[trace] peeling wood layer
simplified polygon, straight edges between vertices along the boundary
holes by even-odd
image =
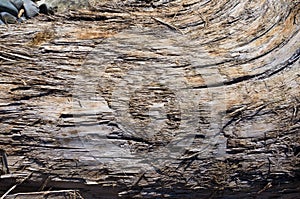
[[[0,27],[0,196],[17,184],[8,199],[19,193],[66,189],[79,190],[81,196],[87,198],[104,198],[129,197],[146,198],[156,197],[183,198],[188,196],[219,198],[225,197],[234,198],[252,195],[260,197],[282,196],[295,197],[299,192],[299,162],[300,140],[299,108],[300,92],[299,58],[300,54],[299,1],[228,1],[177,1],[166,1],[105,1],[94,5],[88,10],[77,10],[51,16],[41,16],[16,26]]]

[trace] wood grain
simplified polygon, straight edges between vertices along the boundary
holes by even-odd
[[[78,190],[84,198],[151,198],[155,197],[178,198],[202,198],[275,197],[294,198],[299,192],[299,99],[299,59],[300,53],[299,38],[299,1],[282,0],[252,1],[207,0],[203,1],[105,1],[95,4],[88,10],[72,10],[52,16],[39,16],[22,24],[0,28],[0,147],[7,155],[10,173],[0,176],[0,193],[4,194],[8,189],[31,173],[30,178],[17,186],[11,194],[62,189]]]

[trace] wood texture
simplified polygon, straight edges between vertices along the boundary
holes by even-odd
[[[178,198],[207,198],[276,197],[295,198],[299,193],[299,153],[300,149],[299,128],[299,87],[300,83],[299,66],[300,47],[299,18],[299,1],[282,0],[250,1],[209,0],[199,1],[103,1],[92,5],[89,10],[71,10],[52,16],[39,16],[22,24],[0,28],[0,130],[0,147],[7,155],[9,174],[5,168],[4,153],[0,158],[2,165],[0,180],[0,194],[4,193],[17,184],[10,194],[65,189],[78,190],[84,198],[151,198],[155,197]]]

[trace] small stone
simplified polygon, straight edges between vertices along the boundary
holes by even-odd
[[[24,2],[25,15],[27,18],[31,18],[39,14],[39,9],[37,5],[38,4],[36,4],[30,0],[23,0]]]
[[[27,20],[26,19],[25,17],[21,17],[17,19],[18,22],[22,23]]]
[[[19,11],[23,6],[23,0],[10,0],[10,1]]]
[[[16,17],[7,12],[1,12],[0,15],[2,21],[6,24],[14,24],[18,22]]]
[[[17,16],[18,14],[18,10],[10,1],[6,0],[0,0],[0,12],[6,12],[14,16]]]

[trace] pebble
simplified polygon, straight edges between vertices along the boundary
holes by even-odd
[[[2,21],[3,22],[7,24],[12,24],[17,23],[17,18],[9,13],[7,12],[1,12],[0,15],[0,17]]]
[[[39,9],[39,7],[34,1],[30,0],[0,0],[0,25],[7,24],[21,23],[25,21],[27,19],[33,18],[34,17],[40,13],[47,14],[53,14],[53,12],[49,12],[49,10],[46,4],[42,4]]]

